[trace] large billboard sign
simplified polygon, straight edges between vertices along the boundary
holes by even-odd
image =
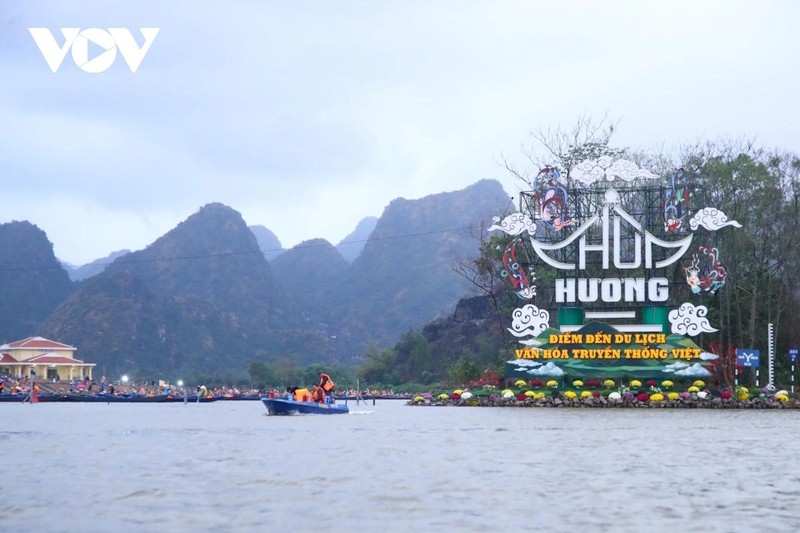
[[[512,376],[625,376],[705,376],[715,356],[699,348],[691,337],[717,331],[707,319],[708,307],[692,300],[717,293],[727,282],[727,273],[720,260],[719,250],[710,243],[715,232],[727,226],[742,227],[717,208],[699,204],[693,176],[679,168],[665,180],[630,161],[605,156],[577,164],[567,176],[555,167],[544,167],[530,184],[531,191],[521,193],[520,211],[495,220],[489,230],[503,232],[511,239],[503,252],[503,275],[524,304],[514,310],[509,330],[522,346],[508,366]],[[546,307],[537,306],[537,270],[549,269]],[[671,293],[676,282],[674,272],[681,272],[682,293],[690,299],[681,303]],[[558,310],[557,324],[552,324],[550,312]]]

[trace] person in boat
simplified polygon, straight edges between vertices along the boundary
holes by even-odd
[[[320,381],[318,386],[323,389],[326,396],[333,397],[333,391],[335,388],[335,384],[332,380],[329,375],[320,369],[319,374]]]
[[[318,385],[314,385],[312,395],[312,400],[320,404],[324,404],[326,400],[326,395],[324,389]]]
[[[292,392],[293,399],[296,401],[308,402],[312,401],[312,393],[307,388],[291,387],[290,389],[286,389]]]

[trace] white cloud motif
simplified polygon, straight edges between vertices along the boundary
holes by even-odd
[[[710,372],[699,364],[700,363],[696,363],[682,370],[676,371],[675,375],[679,376],[696,377],[706,377],[710,375]]]
[[[719,330],[712,327],[706,317],[708,310],[705,306],[701,305],[697,306],[691,303],[685,302],[678,309],[670,311],[668,316],[671,324],[671,332],[677,334],[695,336],[701,333],[712,333]]]
[[[545,365],[538,368],[533,368],[527,371],[528,374],[535,376],[544,376],[553,377],[560,376],[564,375],[564,371],[556,365],[551,361]]]
[[[709,230],[714,231],[718,230],[726,226],[733,226],[737,228],[742,228],[741,224],[734,220],[729,221],[727,215],[722,211],[713,207],[705,207],[699,211],[689,220],[689,224],[692,231],[696,231],[700,225]]]
[[[517,236],[527,230],[530,235],[534,235],[536,230],[536,224],[530,217],[522,213],[518,212],[507,216],[501,222],[498,216],[493,216],[493,224],[486,231],[502,230],[509,235]]]
[[[518,338],[527,337],[533,337],[537,336],[549,327],[549,312],[539,308],[532,304],[528,304],[520,308],[515,309],[512,315],[512,327],[507,329],[511,334]]]
[[[699,356],[700,359],[705,361],[709,361],[718,359],[719,357],[718,355],[708,352],[701,352]]]
[[[622,159],[615,160],[608,156],[603,156],[594,160],[585,160],[574,167],[570,172],[570,177],[575,180],[587,186],[602,180],[612,181],[618,178],[627,182],[637,179],[658,179],[657,175],[645,169],[641,168],[636,164],[630,161]]]

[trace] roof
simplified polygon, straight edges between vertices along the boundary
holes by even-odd
[[[7,353],[1,353],[0,356],[0,363],[12,363],[10,364],[16,363],[20,363],[14,357]]]
[[[37,336],[38,337],[30,337],[17,341],[2,345],[0,349],[6,350],[15,349],[32,349],[51,350],[55,349],[64,350],[77,350],[75,347]]]
[[[38,365],[43,364],[57,364],[80,365],[85,364],[83,361],[67,357],[51,352],[38,355],[25,361],[25,363]]]

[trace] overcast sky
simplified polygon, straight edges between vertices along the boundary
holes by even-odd
[[[46,231],[60,259],[80,265],[118,249],[142,249],[209,202],[221,202],[241,212],[248,224],[271,228],[286,248],[318,236],[337,244],[366,216],[379,216],[390,201],[462,189],[483,178],[497,178],[512,197],[522,186],[498,164],[503,156],[522,163],[520,144],[533,145],[532,129],[572,125],[581,114],[620,120],[615,144],[643,149],[672,148],[702,138],[755,137],[760,145],[797,151],[800,146],[800,38],[797,33],[800,2],[780,1],[431,1],[294,2],[234,1],[25,2],[0,0],[0,223],[26,219]],[[78,69],[69,53],[57,73],[52,73],[27,28],[48,27],[62,45],[61,27],[130,28],[141,46],[140,27],[161,28],[137,72],[132,73],[120,55],[106,72],[91,74]]]

